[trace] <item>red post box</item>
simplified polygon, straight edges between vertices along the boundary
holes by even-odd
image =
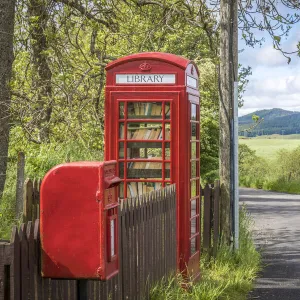
[[[43,180],[41,188],[40,215],[40,223],[42,258],[42,276],[53,278],[73,278],[106,280],[117,274],[119,266],[118,255],[118,187],[120,180],[116,175],[116,161],[109,161],[105,162],[76,162],[59,165],[50,170]]]
[[[157,189],[176,182],[177,202],[177,252],[178,268],[182,273],[190,275],[194,279],[199,278],[200,242],[200,140],[199,73],[195,63],[182,57],[166,53],[150,52],[130,55],[111,62],[106,68],[107,76],[105,102],[105,160],[113,159],[118,161],[118,174],[122,181],[120,185],[120,197],[131,197]]]

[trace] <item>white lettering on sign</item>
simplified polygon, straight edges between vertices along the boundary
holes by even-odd
[[[116,74],[116,84],[173,84],[177,81],[176,80],[175,74]]]
[[[192,77],[187,75],[187,85],[193,87],[193,88],[197,88],[197,81],[196,79]]]

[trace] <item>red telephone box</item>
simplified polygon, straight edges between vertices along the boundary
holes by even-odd
[[[114,159],[118,161],[118,174],[122,181],[120,185],[120,197],[130,197],[158,189],[172,183],[176,183],[177,195],[177,247],[178,267],[180,271],[196,279],[199,275],[200,245],[200,140],[199,92],[198,88],[199,74],[197,66],[191,61],[172,54],[151,52],[130,55],[112,62],[106,66],[107,76],[105,107],[105,160]]]
[[[41,186],[40,219],[42,258],[42,276],[53,278],[74,278],[107,280],[118,273],[119,264],[118,257],[118,203],[117,190],[120,180],[116,175],[116,161],[109,161],[105,162],[76,162],[59,165],[50,170],[44,178]]]

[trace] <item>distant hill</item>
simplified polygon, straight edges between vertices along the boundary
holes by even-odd
[[[300,112],[296,112],[284,110],[279,108],[273,108],[275,109],[263,110],[259,110],[241,117],[239,117],[239,129],[240,135],[244,135],[244,131],[252,127],[254,123],[251,116],[256,115],[264,119],[259,125],[249,132],[248,131],[248,136],[266,135],[277,134],[285,134],[283,135],[292,134],[296,134],[300,133]]]

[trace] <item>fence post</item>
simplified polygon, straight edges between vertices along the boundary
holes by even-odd
[[[207,183],[204,189],[204,215],[203,238],[203,249],[207,250],[209,253],[209,251],[211,247],[211,189]]]
[[[25,223],[32,220],[32,211],[33,193],[33,184],[31,180],[29,179],[27,179],[24,184],[24,193],[23,198],[24,202],[23,207],[23,222]]]
[[[24,179],[25,159],[25,155],[22,151],[18,153],[17,172],[16,192],[16,218],[18,218],[20,217],[23,210],[23,189]]]

